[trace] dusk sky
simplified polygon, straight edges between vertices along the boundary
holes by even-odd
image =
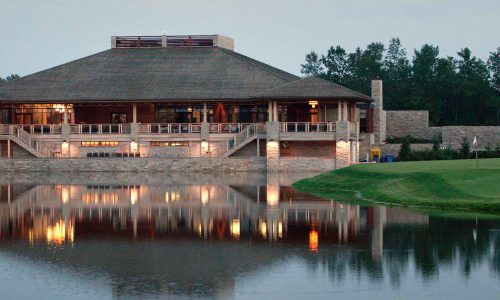
[[[0,0],[0,76],[4,77],[14,72],[23,76],[110,48],[110,35],[212,34],[217,33],[235,38],[236,51],[298,75],[306,54],[312,50],[323,53],[332,45],[340,45],[352,52],[357,46],[365,47],[371,41],[380,41],[386,44],[393,37],[399,37],[411,56],[414,48],[418,48],[425,43],[438,44],[442,56],[455,55],[462,47],[469,47],[475,56],[486,59],[489,53],[500,46],[500,0],[405,0],[373,1],[369,0],[347,1],[330,0],[320,1],[272,1],[266,0],[240,1],[222,0],[218,1],[116,0],[89,0],[81,1],[59,0],[24,0],[14,1]]]

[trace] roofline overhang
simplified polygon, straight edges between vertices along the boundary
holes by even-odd
[[[332,100],[355,101],[365,103],[370,103],[374,102],[374,99],[365,99],[354,97],[312,97],[261,97],[239,98],[221,98],[217,99],[211,98],[210,99],[204,98],[193,99],[193,98],[186,99],[180,98],[175,98],[169,99],[165,98],[149,99],[95,99],[37,99],[15,100],[0,100],[0,105],[19,104],[48,104],[61,103],[74,104],[97,103],[121,103],[119,102],[136,103],[161,102],[233,102],[231,101],[242,102],[251,100],[256,101],[263,101],[278,100],[282,101],[286,100],[297,101],[307,101],[312,99],[319,100]]]

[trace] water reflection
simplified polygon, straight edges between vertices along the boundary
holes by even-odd
[[[9,183],[0,186],[0,253],[9,253],[39,261],[45,261],[74,270],[80,276],[102,274],[110,277],[113,295],[145,297],[167,295],[236,297],[247,289],[239,278],[247,276],[259,278],[258,270],[276,271],[277,265],[287,267],[297,264],[304,266],[307,273],[318,281],[318,268],[325,270],[328,281],[323,288],[349,293],[346,287],[365,282],[388,282],[392,288],[378,290],[385,296],[393,296],[395,288],[399,295],[408,290],[407,286],[441,279],[440,275],[455,269],[463,276],[456,280],[457,284],[480,274],[497,283],[500,276],[500,225],[498,221],[433,217],[402,209],[371,206],[348,205],[303,194],[283,184],[278,176],[267,175],[253,180],[229,180],[229,185],[199,177],[189,183],[164,177],[152,182],[135,184],[126,180],[109,180],[107,185],[92,180],[88,184],[59,181],[38,185]],[[307,280],[302,280],[300,289],[308,289]],[[303,270],[292,274],[301,278]]]

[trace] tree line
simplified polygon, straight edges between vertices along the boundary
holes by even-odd
[[[0,77],[0,84],[6,82],[16,79],[20,77],[18,74],[11,74],[11,75],[4,78]]]
[[[358,48],[350,54],[340,46],[333,46],[328,49],[326,54],[320,55],[313,51],[306,55],[306,62],[301,65],[301,73],[307,76],[316,75],[370,96],[370,81],[377,78],[384,81],[384,108],[388,110],[429,110],[431,125],[500,125],[500,47],[490,53],[488,60],[484,61],[472,55],[470,48],[463,48],[457,53],[457,57],[440,57],[438,46],[426,44],[414,52],[411,61],[398,38],[392,38],[387,48],[383,43],[377,42],[370,43],[365,49]]]

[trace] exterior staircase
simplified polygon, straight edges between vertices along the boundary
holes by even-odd
[[[228,141],[228,144],[227,151],[223,153],[222,157],[228,157],[230,156],[257,138],[257,133],[258,129],[254,123],[249,125],[243,130],[239,133],[235,135],[232,139]]]
[[[14,142],[27,151],[36,157],[54,157],[54,152],[50,148],[46,146],[32,135],[26,131],[20,126],[16,125],[10,125],[8,131],[10,140]]]

